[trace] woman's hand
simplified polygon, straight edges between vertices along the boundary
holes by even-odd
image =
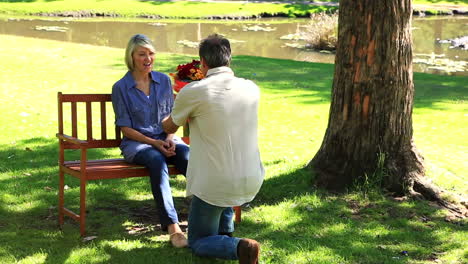
[[[173,138],[172,136],[168,136],[165,141],[168,145],[169,146],[168,150],[173,151],[175,154],[176,145],[174,141],[173,142]]]
[[[169,134],[166,139],[167,140],[156,140],[148,137],[144,135],[132,128],[128,127],[121,127],[121,130],[125,136],[133,140],[138,141],[142,143],[148,144],[152,146],[161,152],[164,156],[169,157],[176,155],[175,150],[175,144],[172,139],[173,138],[173,134]]]
[[[175,151],[175,145],[173,141],[171,140],[173,145],[174,145],[172,148],[171,145],[171,144],[166,141],[159,140],[155,140],[151,145],[161,152],[161,153],[167,157],[170,157],[175,155],[176,154]]]

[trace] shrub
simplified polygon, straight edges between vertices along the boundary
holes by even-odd
[[[305,26],[306,32],[305,31],[306,47],[309,48],[323,50],[335,51],[337,43],[338,14],[339,13],[327,14],[323,12],[321,13],[315,13],[311,15],[311,22]]]

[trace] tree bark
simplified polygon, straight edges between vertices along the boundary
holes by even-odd
[[[378,155],[384,155],[383,171],[386,176],[383,180],[386,189],[399,194],[409,193],[414,185],[414,181],[424,175],[423,160],[413,143],[412,113],[414,92],[412,62],[412,47],[411,24],[412,9],[411,0],[340,0],[338,44],[335,62],[335,70],[328,127],[320,149],[307,166],[315,171],[317,184],[328,189],[343,190],[364,175],[372,175],[377,169]]]

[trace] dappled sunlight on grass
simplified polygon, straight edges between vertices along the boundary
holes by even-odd
[[[84,259],[86,259],[86,263],[102,263],[109,262],[111,259],[111,255],[102,250],[99,248],[78,248],[80,249],[75,249],[70,252],[70,255],[66,263],[77,263],[83,260]]]
[[[460,194],[464,194],[468,193],[467,178],[463,175],[468,169],[468,164],[466,154],[468,151],[468,140],[465,135],[468,128],[468,118],[465,113],[467,99],[462,94],[451,95],[458,101],[449,101],[437,102],[425,107],[415,109],[413,118],[414,136],[416,145],[424,157],[428,176],[429,176],[439,185],[450,190],[455,190]],[[457,103],[462,99],[466,103]]]
[[[145,246],[143,242],[137,240],[132,241],[124,240],[115,240],[113,241],[102,241],[102,242],[98,244],[103,247],[107,246],[113,248],[123,251],[128,251],[134,249],[146,247]]]
[[[32,255],[24,258],[18,261],[17,263],[20,264],[27,264],[44,263],[46,260],[48,255],[44,253],[36,253]]]
[[[8,36],[2,36],[0,50],[10,65],[19,70],[9,70],[0,83],[0,110],[7,114],[0,117],[4,132],[0,137],[0,236],[0,262],[32,261],[33,256],[45,263],[81,263],[83,259],[91,263],[166,263],[237,263],[233,261],[211,261],[193,256],[189,250],[176,250],[169,245],[167,234],[160,229],[148,178],[141,178],[95,181],[88,184],[88,211],[87,226],[89,234],[98,236],[94,241],[81,242],[77,223],[67,218],[62,231],[57,228],[57,198],[58,182],[57,171],[58,145],[54,136],[57,130],[56,93],[109,93],[113,83],[124,75],[126,70],[123,64],[123,49],[116,49]],[[243,222],[236,226],[236,235],[258,239],[262,244],[262,263],[431,263],[431,254],[443,252],[436,257],[446,263],[461,261],[467,253],[466,228],[461,224],[446,222],[444,212],[423,202],[411,201],[395,202],[378,193],[363,197],[356,193],[337,195],[324,193],[313,186],[314,175],[303,168],[314,155],[320,146],[327,124],[333,73],[333,65],[239,56],[233,58],[232,66],[238,76],[255,80],[262,90],[259,120],[260,148],[267,175],[259,194],[243,211]],[[426,158],[428,174],[434,181],[461,193],[466,192],[466,155],[468,144],[464,135],[467,128],[466,115],[466,79],[417,74],[415,78],[416,91],[414,121],[416,143]],[[170,179],[175,202],[181,221],[187,221],[188,201],[185,197],[185,177],[178,176]],[[156,69],[166,73],[173,72],[175,66],[192,58],[184,55],[157,53]],[[79,186],[77,178],[66,177],[65,204],[75,211],[79,208]],[[120,150],[90,150],[89,158],[120,157]],[[79,159],[79,150],[67,151],[67,159]],[[135,234],[130,231],[143,227],[145,232]],[[17,58],[13,55],[18,52],[25,55]],[[408,251],[408,256],[401,255],[401,251]]]
[[[248,225],[254,226],[258,225],[262,226],[259,232],[251,234],[256,238],[266,242],[264,251],[269,252],[272,263],[289,263],[284,260],[290,259],[302,252],[315,252],[318,257],[311,263],[339,263],[344,259],[354,264],[360,259],[368,263],[378,263],[383,259],[388,263],[400,263],[402,259],[423,261],[434,252],[450,252],[447,257],[451,254],[460,254],[460,248],[466,247],[466,242],[459,244],[460,240],[453,241],[450,234],[457,230],[463,230],[462,226],[458,227],[445,222],[436,209],[414,202],[390,202],[384,198],[368,200],[357,197],[353,194],[334,197],[308,193],[294,198],[256,208],[249,212]],[[310,263],[311,258],[300,254],[298,263]],[[279,253],[274,248],[289,248]],[[409,255],[405,256],[399,253],[407,251]],[[444,250],[440,247],[441,243],[447,246]],[[463,232],[455,232],[459,235],[463,236]],[[376,218],[375,213],[381,216]]]

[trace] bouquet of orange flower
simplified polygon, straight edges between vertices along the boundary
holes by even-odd
[[[176,69],[176,73],[172,73],[170,74],[174,79],[174,83],[173,89],[177,92],[178,92],[187,84],[193,81],[201,80],[204,76],[200,68],[201,64],[199,60],[194,60],[190,63],[178,65]]]

